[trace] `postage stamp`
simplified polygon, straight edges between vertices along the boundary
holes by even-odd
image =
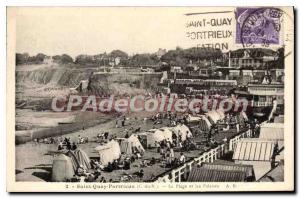
[[[236,38],[236,42],[244,45],[245,46],[250,46],[254,44],[260,44],[264,46],[268,46],[272,44],[279,44],[280,40],[281,18],[283,13],[280,9],[276,8],[248,8],[238,7],[236,13],[237,17]]]

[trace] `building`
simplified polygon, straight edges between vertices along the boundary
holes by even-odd
[[[229,72],[229,79],[231,80],[235,80],[240,77],[240,70],[238,69],[230,69]]]
[[[252,94],[252,106],[255,107],[260,107],[273,106],[273,100],[276,99],[278,105],[283,105],[284,103],[284,84],[280,83],[276,83],[271,84],[248,84],[248,91],[251,96]]]
[[[246,69],[242,70],[241,71],[242,76],[249,76],[253,78],[253,70],[249,70]]]
[[[191,93],[189,94],[201,94],[199,93],[206,94],[226,94],[230,90],[237,87],[237,81],[235,80],[229,80],[209,79],[177,79],[172,83],[170,85],[171,91],[175,93],[182,94],[189,92]],[[194,89],[196,92],[198,93],[194,93]]]
[[[44,61],[42,61],[46,64],[52,64],[53,62],[53,60],[51,56],[45,56]]]
[[[183,71],[182,67],[178,66],[171,66],[171,68],[170,72],[173,73],[177,72],[178,73],[182,73]]]
[[[159,48],[157,52],[155,53],[158,58],[160,58],[167,53],[167,50],[165,49]]]
[[[238,54],[229,52],[228,55],[228,66],[232,68],[251,68],[255,69],[256,68],[260,68],[264,67],[267,62],[276,60],[277,58],[277,56],[270,54],[259,55],[255,56],[251,56],[251,50],[243,50],[243,52]]]
[[[262,182],[283,182],[284,180],[284,165],[280,163],[280,164],[273,169],[271,170],[267,173],[260,179],[257,181]]]
[[[234,151],[233,158],[236,164],[251,165],[253,166],[256,180],[260,179],[260,178],[272,169],[272,163],[275,156],[274,149],[275,145],[274,141],[257,138],[245,138],[238,142],[238,143]]]
[[[284,75],[285,77],[284,69],[271,69],[270,72],[271,77],[273,82],[279,82],[284,83]]]
[[[118,66],[119,65],[121,61],[121,57],[113,57],[109,59],[109,65],[112,66]]]
[[[252,181],[254,180],[254,176],[253,167],[248,165],[230,164],[217,164],[213,163],[213,164],[204,163],[201,167],[193,167],[187,179],[188,182],[239,182]]]
[[[268,72],[265,70],[259,69],[255,69],[257,70],[252,70],[252,81],[261,82],[263,78],[267,75],[268,75]]]
[[[283,148],[284,144],[284,124],[282,123],[263,123],[260,128],[260,132],[259,137],[260,139],[264,139],[273,141],[278,144],[278,148],[279,150]]]
[[[212,75],[213,71],[212,68],[199,68],[199,73],[198,71],[199,76],[203,77],[207,77],[208,78]]]

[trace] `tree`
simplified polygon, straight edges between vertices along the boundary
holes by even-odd
[[[169,50],[166,54],[161,57],[161,60],[169,63],[172,65],[187,65],[191,59],[194,62],[198,62],[201,60],[208,60],[206,59],[216,60],[222,57],[222,52],[220,49],[208,48],[202,48],[196,47],[185,49],[178,47],[177,46],[176,50]]]
[[[157,65],[160,61],[158,57],[156,55],[152,54],[137,54],[133,56],[132,56],[129,62],[130,62],[130,65],[137,66],[155,65]]]
[[[184,55],[184,50],[178,47],[177,46],[176,50],[170,50],[165,54],[161,57],[161,61],[169,63],[171,65],[184,65],[188,64],[189,60]]]
[[[28,62],[29,54],[27,53],[19,54],[21,53],[16,53],[16,65],[20,65],[25,64]]]
[[[46,56],[45,54],[41,53],[39,53],[35,56],[29,56],[29,54],[27,53],[22,53],[24,54],[17,53],[16,56],[16,65],[27,64],[39,64],[43,63]]]
[[[61,57],[60,55],[55,55],[53,56],[52,57],[53,61],[57,63],[60,63]]]
[[[64,55],[58,55],[52,56],[52,59],[55,60],[53,61],[57,63],[64,64],[73,63],[73,58],[70,56],[66,54],[62,54]]]
[[[120,57],[121,58],[125,58],[123,59],[128,58],[128,54],[120,50],[113,50],[110,54],[111,57],[114,58]]]
[[[35,62],[38,63],[43,63],[46,56],[45,54],[39,53],[35,56]]]
[[[61,57],[61,63],[65,64],[69,63],[73,63],[73,58],[70,56],[66,54],[63,54]]]
[[[92,56],[84,55],[80,54],[82,55],[78,55],[75,59],[75,63],[78,64],[86,64],[95,63],[95,61],[93,57]]]

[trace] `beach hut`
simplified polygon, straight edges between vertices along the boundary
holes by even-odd
[[[255,179],[253,167],[252,165],[248,165],[234,164],[224,162],[220,161],[221,162],[208,163],[204,163],[201,165],[203,168],[210,169],[228,171],[239,171],[244,172],[247,178],[247,182],[249,180],[253,181],[253,179]]]
[[[67,156],[63,154],[60,154],[54,158],[52,168],[52,176],[51,181],[54,182],[65,182],[66,180],[71,179],[74,175],[75,172],[74,171],[72,162],[70,157]]]
[[[134,134],[127,138],[128,139],[124,138],[119,139],[120,145],[120,147],[121,153],[130,154],[132,154],[134,150],[135,149],[139,151],[140,152],[144,152],[145,150],[137,137],[138,136]]]
[[[66,153],[67,156],[71,158],[72,163],[74,171],[76,172],[79,167],[81,167],[87,170],[90,169],[91,169],[90,160],[88,156],[84,151],[80,149],[76,149],[75,151],[71,151],[71,150]]]
[[[195,116],[193,116],[189,114],[187,117],[187,121],[190,123],[196,123],[197,125],[201,131],[209,131],[211,127],[212,124],[211,123],[207,117],[203,115]]]
[[[211,164],[205,163],[200,167],[195,167],[197,166],[192,167],[192,169],[188,177],[187,181],[190,182],[238,182],[253,181],[254,179],[253,167],[250,165],[225,164]]]
[[[199,127],[201,131],[209,131],[212,125],[209,120],[206,116],[201,116],[201,120],[199,122]]]
[[[238,142],[238,143],[234,151],[233,158],[236,164],[251,165],[253,166],[256,180],[260,179],[261,177],[271,170],[271,163],[272,159],[274,156],[274,150],[275,142],[273,141],[257,138],[245,138]]]
[[[265,139],[275,141],[277,144],[278,142],[278,149],[279,149],[283,148],[284,144],[284,124],[282,123],[263,123],[260,127],[260,131],[259,138],[261,139]]]
[[[124,153],[129,155],[133,153],[132,148],[132,146],[130,142],[126,140],[128,139],[124,138],[117,138],[118,142],[119,142],[120,148],[121,153]]]
[[[95,148],[95,150],[99,153],[100,159],[100,163],[105,166],[110,162],[110,163],[119,158],[121,154],[121,150],[118,142],[113,140],[111,140],[111,141],[104,145],[101,145]]]

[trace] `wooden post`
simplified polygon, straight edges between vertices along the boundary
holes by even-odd
[[[214,149],[210,151],[210,162],[212,163],[214,160],[214,152],[215,154]]]
[[[225,152],[225,144],[222,144],[221,147],[221,152],[220,150],[221,154],[221,157],[223,157]]]
[[[232,151],[233,149],[233,144],[232,146],[233,142],[233,140],[232,138],[229,142],[229,151]]]
[[[171,182],[175,182],[175,170],[172,170],[171,173]]]
[[[181,182],[181,169],[182,171],[181,167],[178,172],[178,182]]]
[[[214,160],[217,160],[218,158],[218,153],[219,155],[218,149],[219,151],[219,145],[216,149],[215,147],[215,151]]]

